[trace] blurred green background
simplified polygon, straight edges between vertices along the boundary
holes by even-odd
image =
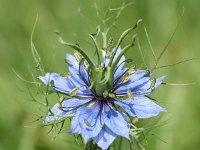
[[[35,71],[35,65],[32,57],[30,45],[30,36],[37,14],[39,18],[33,39],[43,62],[45,70],[49,72],[59,72],[61,73],[66,71],[66,65],[64,62],[66,52],[72,52],[71,48],[65,48],[58,43],[53,29],[59,30],[64,39],[70,42],[79,43],[86,49],[88,54],[92,57],[93,51],[88,34],[94,32],[99,22],[97,18],[93,0],[0,0],[0,150],[58,150],[79,149],[73,141],[73,136],[62,134],[52,141],[52,135],[47,133],[48,130],[44,128],[35,128],[36,124],[29,123],[34,119],[33,114],[39,111],[38,106],[34,103],[30,102],[31,98],[28,89],[34,89],[32,85],[26,84],[17,77],[12,70],[12,68],[23,77],[28,80],[32,80],[32,75]],[[200,0],[148,0],[133,0],[134,4],[128,7],[122,14],[117,23],[116,28],[112,30],[111,35],[116,39],[124,29],[129,27],[141,17],[143,22],[137,31],[141,46],[146,55],[145,59],[151,67],[153,64],[153,58],[150,52],[150,48],[144,32],[144,26],[146,27],[152,44],[158,56],[173,32],[182,12],[182,8],[185,7],[185,14],[177,31],[165,54],[161,60],[160,65],[164,65],[190,58],[198,58],[200,55],[200,15],[199,11],[200,5]],[[199,85],[200,63],[196,60],[175,66],[163,69],[157,70],[156,75],[167,75],[167,83],[187,83],[196,82],[196,85],[184,86],[161,86],[152,96],[157,99],[160,104],[169,111],[163,115],[163,121],[168,120],[165,126],[160,127],[147,137],[148,141],[147,149],[156,150],[195,150],[200,149],[200,98]],[[110,2],[112,7],[118,7],[123,2],[131,2],[131,0],[115,0],[109,1],[103,0],[97,0],[98,7],[100,12],[104,12]],[[137,47],[126,55],[135,59],[140,68],[142,63]],[[126,145],[123,145],[123,149],[127,149]]]

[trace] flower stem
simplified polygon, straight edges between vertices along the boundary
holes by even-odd
[[[93,140],[89,140],[85,146],[84,150],[100,150],[102,149],[98,147],[98,146]]]

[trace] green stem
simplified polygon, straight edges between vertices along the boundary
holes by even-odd
[[[104,30],[106,31],[102,32],[103,45],[103,49],[106,49],[107,47],[107,36],[108,30]]]
[[[128,29],[123,32],[118,41],[113,54],[110,61],[108,66],[111,66],[114,58],[119,47],[126,36],[132,31],[137,28],[139,24],[142,20],[140,18],[135,25],[131,28]]]
[[[99,47],[96,41],[96,40],[93,35],[90,34],[89,36],[91,37],[94,43],[96,50],[98,61],[98,66],[100,67],[101,66],[101,62],[99,52]]]
[[[89,140],[85,146],[84,150],[101,150],[96,143],[93,142],[93,140]]]
[[[113,72],[118,63],[121,58],[126,52],[129,48],[135,45],[134,42],[135,42],[136,34],[135,36],[134,34],[132,43],[123,48],[121,52],[116,59],[111,67],[111,71]]]
[[[181,16],[176,26],[174,31],[170,37],[170,38],[165,46],[158,57],[156,61],[156,64],[154,68],[155,69],[159,63],[159,62],[163,55],[166,51],[174,36],[181,22],[182,18],[184,15],[184,8]]]
[[[121,136],[119,140],[119,145],[118,150],[121,150],[122,146],[122,140],[123,140]]]
[[[65,42],[60,35],[59,32],[56,31],[55,33],[57,34],[58,38],[58,40],[61,44],[66,45],[73,48],[79,52],[87,61],[93,71],[95,68],[95,67],[93,63],[87,55],[82,48],[77,45],[70,43]]]

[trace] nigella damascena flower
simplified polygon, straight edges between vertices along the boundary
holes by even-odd
[[[164,81],[164,76],[156,79],[151,77],[153,72],[145,70],[136,70],[135,66],[125,69],[124,64],[129,61],[123,55],[126,48],[122,49],[119,47],[113,48],[112,55],[104,54],[103,57],[103,61],[97,65],[93,63],[80,51],[82,54],[75,52],[74,56],[69,54],[66,55],[66,62],[68,62],[69,70],[71,74],[68,76],[62,76],[56,73],[47,73],[45,76],[39,77],[43,83],[52,86],[54,90],[70,97],[62,100],[59,104],[57,104],[52,108],[50,113],[45,117],[44,123],[48,123],[55,120],[59,120],[70,114],[73,114],[73,118],[71,124],[70,134],[81,134],[85,143],[90,139],[92,139],[103,149],[107,149],[117,136],[121,136],[129,139],[130,123],[127,119],[128,117],[147,118],[155,116],[166,110],[158,105],[146,96],[152,92]]]

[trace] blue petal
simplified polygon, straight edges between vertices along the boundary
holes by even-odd
[[[160,77],[156,79],[155,88],[156,88],[161,85],[166,77],[167,76],[164,76]]]
[[[62,117],[60,116],[63,116],[64,118],[65,113],[60,109],[58,108],[58,104],[54,105],[52,109],[51,108],[51,112],[54,114],[48,113],[48,114],[45,118],[43,122],[45,124],[55,120],[57,121],[61,119]]]
[[[118,66],[119,66],[117,70],[115,70],[120,72],[121,68],[122,69],[124,65],[125,64],[121,62],[125,61],[125,59],[124,55],[123,55],[117,65]],[[117,51],[114,57],[113,62],[117,59],[118,55],[120,54],[122,50],[120,46],[117,50]],[[104,59],[105,59],[103,64],[106,66],[107,66],[110,61],[110,57],[106,58],[105,57],[104,55]],[[112,51],[116,50],[115,49],[114,47]]]
[[[148,98],[144,96],[140,96],[142,97],[135,97],[133,100],[129,99],[121,101],[114,102],[116,103],[122,107],[129,115],[133,116],[137,116],[139,118],[148,118],[156,116],[161,112],[165,112],[166,110],[158,105],[154,102]]]
[[[79,125],[81,129],[81,133],[83,137],[85,143],[91,138],[97,136],[102,128],[102,124],[103,124],[100,120],[100,106],[98,102],[89,107],[83,107],[77,110],[77,113],[76,111],[75,115],[77,118]]]
[[[135,117],[136,115],[136,114],[132,106],[133,105],[129,103],[132,103],[130,102],[134,100],[116,100],[115,103],[119,105],[121,107],[131,116]]]
[[[71,122],[71,127],[69,132],[67,133],[72,134],[81,134],[81,128],[79,123],[79,119],[80,111],[77,111],[74,116]]]
[[[136,70],[136,72],[135,73],[131,75],[130,82],[128,83],[132,83],[140,79],[141,79],[141,78],[146,76],[146,77],[150,75],[147,74],[147,70]]]
[[[120,84],[121,84],[123,78],[122,77],[128,69],[129,68],[125,68],[121,70],[114,73],[114,79],[115,83],[114,84],[114,88],[118,86]]]
[[[134,95],[138,95],[142,94],[142,95],[152,92],[151,86],[151,82],[152,82],[150,78],[149,77],[146,77],[142,78],[142,79],[135,82],[136,83],[131,85],[131,89],[130,89]]]
[[[151,80],[150,80],[145,84],[136,90],[133,91],[133,94],[138,95],[145,95],[149,94],[160,85],[161,85],[163,81],[165,78],[165,76],[163,76],[161,77],[156,79],[156,82],[153,89],[152,90],[151,84]]]
[[[87,83],[89,83],[90,77],[88,73],[85,68],[85,64],[81,66],[80,69],[79,75],[83,78],[84,78]]]
[[[76,74],[72,74],[72,75],[68,77],[72,82],[74,86],[74,88],[77,87],[79,88],[79,90],[77,94],[75,95],[78,96],[85,97],[89,97],[93,96],[93,94],[91,90],[89,89],[88,88],[88,87],[83,81],[80,77],[80,76]]]
[[[78,108],[77,109],[72,120],[71,125],[70,131],[67,133],[72,134],[81,134],[81,129],[80,122],[79,124],[80,118],[78,118],[82,115],[82,111],[79,111],[82,109],[83,106],[81,105],[85,104],[91,100],[78,100],[78,101],[75,99],[71,99],[73,100],[68,101],[70,100],[63,101],[66,103],[63,103],[63,107],[68,108],[69,108],[69,111],[71,107],[72,108],[82,106],[82,107]]]
[[[95,137],[93,139],[97,144],[98,146],[102,148],[102,150],[106,150],[115,139],[117,135],[113,132],[105,125],[102,129],[100,133]]]
[[[74,70],[72,75],[77,76],[75,77],[76,81],[77,81],[82,84],[85,85],[87,83],[88,85],[89,81],[89,76],[83,65],[81,66],[80,67],[80,73],[79,70]]]
[[[118,47],[117,51],[114,57],[113,62],[115,61],[121,52],[122,51],[121,47]],[[122,56],[118,64],[118,65],[124,61],[126,59],[124,58],[126,57]],[[113,48],[113,52],[115,49],[117,48]]]
[[[76,59],[73,55],[67,54],[66,57],[66,61],[68,62],[69,66],[69,71],[72,73],[74,73],[79,70],[79,64]]]
[[[45,84],[49,84],[50,87],[51,85],[51,81],[53,81],[53,88],[57,91],[67,94],[71,94],[69,93],[75,88],[79,88],[79,90],[76,94],[76,96],[89,97],[93,96],[92,95],[92,92],[88,89],[87,89],[85,84],[84,83],[78,76],[74,74],[66,78],[63,77],[56,73],[47,73],[44,77],[40,76],[39,79]]]
[[[122,86],[118,88],[118,91],[121,93],[127,93],[128,90],[131,90],[134,94],[134,91],[139,90],[141,87],[146,86],[150,87],[149,83],[150,79],[149,77],[145,77],[141,78],[141,79],[127,85]]]
[[[127,92],[126,88],[127,89],[126,87],[130,87],[130,84],[134,83],[135,81],[139,80],[145,76],[147,72],[146,70],[136,70],[136,72],[135,73],[131,75],[130,80],[125,84],[126,85],[118,88],[120,90],[126,90]],[[114,88],[120,84],[120,83],[119,83],[120,81],[121,82],[122,79],[121,77],[121,80],[119,80],[119,82],[117,83],[114,85]],[[121,74],[120,76],[122,76],[124,72],[122,73]],[[125,69],[124,71],[126,71]]]
[[[128,139],[129,139],[129,135],[130,127],[126,120],[125,121],[125,116],[123,116],[122,112],[120,113],[119,111],[121,110],[117,111],[116,111],[110,108],[109,106],[105,105],[104,107],[104,111],[103,115],[104,117],[104,121],[105,125],[109,127],[110,129],[111,130],[116,134],[124,137]]]
[[[84,78],[85,82],[86,80],[88,84],[89,82],[89,76],[85,68],[85,65],[87,64],[85,64],[81,66],[80,67],[79,64],[76,59],[73,55],[67,54],[66,57],[66,59],[69,65],[68,67],[69,71],[73,74],[77,74],[79,77],[80,79],[81,77]],[[80,68],[80,69],[79,71],[79,66]]]
[[[53,81],[53,83],[55,90],[65,93],[67,93],[68,94],[74,87],[73,83],[67,78],[63,78],[63,77],[56,73],[46,73],[46,75],[44,76],[40,76],[39,78],[43,83],[48,85],[48,83],[50,87],[51,85],[51,81]]]
[[[90,101],[92,100],[88,99],[90,100],[82,100],[74,98],[69,98],[71,99],[65,99],[62,103],[63,110],[67,111],[73,108],[81,106],[89,102]]]
[[[126,85],[121,86],[116,90],[120,93],[117,95],[121,96],[119,95],[123,96],[127,95],[128,90],[131,90],[132,94],[137,96],[150,94],[150,93],[162,83],[165,78],[165,76],[161,77],[156,79],[156,82],[153,89],[152,90],[151,84],[152,82],[150,77],[148,76],[138,77],[140,76],[135,76],[134,79],[132,78],[132,81],[134,81],[134,82],[130,82]],[[136,78],[139,80],[135,80]]]
[[[74,82],[73,83],[75,86],[76,87],[82,86],[83,87],[86,89],[88,89],[86,87],[87,85],[84,81],[80,76],[81,75],[75,74],[71,74],[73,75],[69,76],[70,80]]]
[[[90,101],[91,100],[81,100],[73,98],[72,99],[68,99],[63,101],[62,104],[62,108],[63,106],[62,111],[58,106],[58,104],[55,104],[51,110],[51,111],[54,115],[52,116],[51,112],[50,114],[49,112],[45,119],[44,122],[45,123],[52,122],[50,121],[56,120],[57,120],[57,121],[61,119],[67,115],[72,113],[76,110],[74,108],[81,106]]]
[[[115,77],[115,80],[118,76],[123,70],[123,69],[125,62],[125,56],[123,55],[119,61],[115,69],[114,79]],[[121,47],[119,47],[114,58],[113,63],[117,58],[119,54],[120,54],[122,50]]]

